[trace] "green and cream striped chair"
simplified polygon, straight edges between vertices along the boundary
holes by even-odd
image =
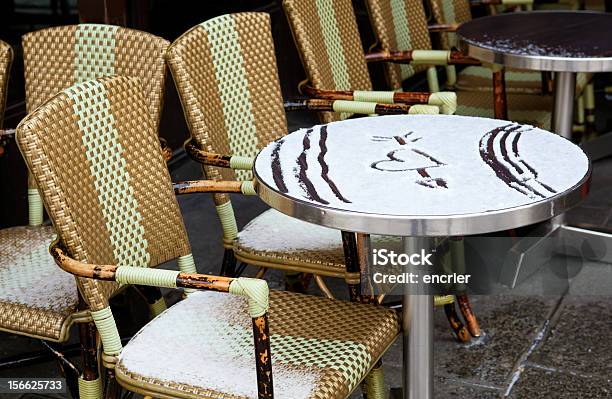
[[[361,382],[398,335],[400,327],[397,312],[381,307],[285,292],[269,291],[265,280],[197,274],[175,193],[232,191],[254,194],[252,182],[197,181],[172,184],[159,149],[156,132],[139,80],[135,78],[113,77],[86,82],[64,90],[24,119],[17,129],[18,144],[41,192],[44,203],[59,237],[50,250],[60,267],[76,275],[88,289],[82,292],[92,308],[91,314],[102,343],[101,363],[106,367],[106,396],[112,398],[121,397],[121,387],[141,394],[166,398],[346,398]],[[190,290],[185,299],[164,312],[144,327],[123,348],[107,299],[120,285],[137,284]],[[87,381],[89,393],[81,397],[100,397],[102,382],[98,378]],[[94,350],[86,360],[88,375],[101,375]],[[161,263],[178,258],[179,271],[151,269]]]
[[[445,50],[449,50],[457,46],[457,40],[456,35],[453,31],[461,24],[472,20],[470,2],[466,0],[429,0],[435,22],[440,25],[450,26],[450,31],[440,31],[440,43]],[[576,125],[573,129],[579,133],[583,132],[590,133],[594,131],[595,120],[594,116],[595,104],[594,87],[592,81],[593,73],[577,73],[576,84]],[[446,83],[461,91],[492,91],[492,69],[480,66],[469,66],[456,73],[453,66],[448,66],[447,75],[453,77]],[[549,92],[547,78],[538,72],[508,69],[505,71],[506,91],[510,94],[545,94]],[[376,3],[395,2],[408,4],[412,7],[422,7],[422,3],[417,0],[366,0],[370,3]],[[377,26],[374,31],[388,29],[383,26]],[[540,105],[541,103],[524,100],[529,104]],[[415,11],[422,14],[425,19],[424,11]],[[549,112],[553,108],[548,108]],[[525,0],[526,5],[529,1]]]
[[[183,107],[192,138],[186,147],[193,158],[203,162],[203,172],[207,178],[246,181],[252,180],[252,159],[265,145],[287,134],[287,123],[279,81],[269,16],[262,13],[240,13],[217,17],[194,27],[185,33],[169,47],[167,58]],[[223,230],[225,251],[224,274],[232,275],[236,258],[242,262],[260,267],[281,269],[290,272],[305,272],[317,275],[317,281],[328,293],[320,276],[345,278],[349,283],[359,282],[359,273],[346,271],[342,241],[338,231],[298,221],[273,210],[269,210],[249,223],[243,230],[239,232],[230,199],[226,194],[215,194],[214,199]],[[228,155],[228,163],[236,169],[218,167],[218,161],[210,164],[202,152]],[[350,107],[360,102],[337,101]],[[335,103],[332,109],[342,111]],[[293,108],[292,102],[286,108]]]
[[[430,38],[423,3],[419,0],[366,0],[373,30],[380,50],[389,52],[398,51],[423,50],[442,55],[452,53],[451,49],[441,50],[433,50]],[[509,119],[529,123],[543,127],[550,127],[552,100],[550,96],[519,94],[508,90],[507,100]],[[491,69],[480,66],[468,66],[464,69],[476,68],[488,74],[481,79],[483,85],[487,85],[488,90],[457,90],[457,107],[456,114],[461,115],[488,117],[494,117],[494,99],[491,87],[492,81],[492,74]],[[422,72],[425,67],[421,63],[413,64],[388,64],[385,70],[388,84],[391,89],[401,90],[403,81],[418,73]],[[432,91],[438,89],[438,79],[436,69],[431,67],[427,69],[428,82]],[[440,60],[437,65],[447,65],[447,75],[454,81],[454,66]],[[541,93],[541,75],[537,72],[538,82],[538,88]],[[335,4],[345,0],[333,0]]]
[[[202,162],[206,178],[245,181],[252,179],[251,167],[253,158],[262,147],[286,134],[287,126],[278,76],[269,15],[260,13],[240,13],[217,17],[192,28],[175,41],[169,48],[167,58],[181,100],[192,138],[185,147],[193,158]],[[234,256],[242,262],[263,268],[271,268],[294,272],[313,273],[323,293],[332,296],[322,277],[344,278],[349,287],[359,287],[361,277],[358,269],[347,266],[342,236],[339,231],[299,221],[274,210],[270,210],[255,218],[239,232],[230,198],[225,194],[215,194],[214,199],[224,232],[225,258],[224,272],[233,269]],[[400,244],[389,237],[375,236],[372,241],[374,246]],[[456,323],[458,335],[464,338],[470,334],[461,325]],[[223,159],[207,157],[205,153],[224,154]],[[328,112],[329,117],[338,118],[337,113]],[[451,318],[458,319],[454,313]]]
[[[157,132],[163,99],[165,68],[164,54],[170,42],[147,33],[115,26],[82,24],[49,28],[26,34],[22,39],[24,60],[27,111],[31,112],[61,90],[73,85],[96,77],[115,74],[141,77],[145,83],[147,109]],[[3,254],[0,264],[0,330],[53,342],[64,343],[69,340],[72,325],[77,324],[82,328],[92,320],[90,313],[91,303],[83,302],[80,298],[81,294],[92,295],[99,290],[86,280],[74,278],[58,269],[48,251],[49,244],[55,236],[54,227],[43,224],[43,206],[34,181],[29,177],[28,188],[29,225],[9,228],[0,231],[0,248]],[[155,315],[165,309],[165,303],[160,294],[149,289],[150,308]],[[79,172],[71,176],[76,181],[81,177]],[[69,164],[74,160],[68,157],[64,163]],[[100,292],[100,296],[107,296],[108,292]]]

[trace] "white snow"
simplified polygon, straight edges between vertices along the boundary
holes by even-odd
[[[2,254],[3,261],[0,267],[0,301],[4,301],[44,309],[61,312],[75,308],[78,302],[77,288],[74,276],[60,269],[55,263],[48,250],[52,238],[38,243],[30,248],[18,248],[25,243],[19,241],[19,234],[17,233],[11,236],[17,242],[8,246],[16,249],[12,252]],[[11,229],[15,232],[24,231],[30,227],[17,227]]]
[[[120,361],[127,370],[148,377],[210,389],[240,397],[257,398],[257,387],[254,350],[251,319],[248,314],[246,302],[243,298],[228,294],[208,291],[194,293],[159,316],[140,331],[124,349],[120,356]],[[275,398],[296,399],[309,398],[318,374],[314,372],[276,364],[273,350],[273,375]],[[228,324],[237,326],[231,329],[222,327]]]
[[[328,124],[327,152],[325,160],[329,166],[329,175],[343,196],[351,202],[347,203],[337,198],[330,186],[321,176],[321,167],[317,158],[319,154],[320,127],[315,127],[310,136],[310,148],[307,152],[307,175],[321,198],[330,203],[324,206],[345,210],[393,215],[411,215],[415,216],[471,214],[511,208],[532,203],[543,199],[528,196],[504,183],[481,157],[479,143],[482,137],[493,129],[513,122],[474,117],[413,115],[362,118]],[[531,180],[529,184],[543,183],[560,193],[570,189],[586,175],[589,163],[581,149],[560,136],[529,126],[523,126],[518,145],[520,158],[535,169],[538,174],[538,182]],[[285,137],[280,152],[280,160],[288,196],[317,205],[324,205],[307,196],[303,185],[298,178],[299,167],[297,160],[303,149],[303,139],[307,129],[301,129]],[[427,154],[443,164],[425,169],[432,178],[443,178],[448,188],[431,188],[416,183],[425,181],[416,170],[402,171],[382,171],[371,168],[371,163],[383,161],[391,167],[385,169],[401,169],[405,166],[413,168],[434,166],[434,162],[418,154],[413,149]],[[255,167],[260,178],[271,187],[276,187],[272,174],[271,159],[274,143],[264,149],[257,158]],[[405,146],[392,139],[394,135],[407,135]],[[395,156],[405,162],[389,161],[388,154],[396,149]],[[546,198],[557,194],[543,190]],[[500,149],[495,149],[495,155],[501,159]],[[521,180],[529,180],[527,175],[520,175]],[[390,139],[380,139],[387,135]]]

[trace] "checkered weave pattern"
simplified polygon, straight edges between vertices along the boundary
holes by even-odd
[[[357,90],[370,91],[372,87],[363,49],[358,30],[353,8],[350,0],[283,0],[283,6],[291,27],[298,50],[311,85],[315,88],[325,90]],[[322,120],[328,122],[341,119],[349,115],[326,112],[321,114]]]
[[[47,28],[25,34],[22,39],[26,90],[26,111],[31,112],[58,92],[77,83],[108,75],[134,76],[141,78],[147,101],[147,108],[150,112],[155,129],[158,128],[163,100],[165,73],[164,55],[169,44],[166,40],[145,32],[111,25],[89,24],[81,24]]]
[[[257,398],[254,364],[254,352],[251,328],[246,302],[243,298],[212,292],[200,292],[179,303],[141,330],[124,349],[116,368],[118,380],[124,385],[134,387],[153,396],[162,392],[169,396],[187,398],[205,397],[214,398]],[[271,291],[269,317],[275,398],[297,399],[314,398],[319,399],[346,398],[393,341],[399,332],[398,318],[395,312],[383,308],[285,292]],[[168,362],[162,367],[150,367],[151,362],[162,356]],[[222,375],[229,372],[234,376],[231,381]],[[161,339],[170,331],[174,339]],[[215,364],[224,365],[220,370],[215,369]]]
[[[275,210],[268,210],[251,221],[240,231],[233,247],[236,256],[239,260],[253,264],[267,265],[276,269],[294,270],[298,268],[302,271],[330,277],[360,279],[359,272],[350,276],[346,271],[346,265],[341,235],[338,230],[332,229],[301,221],[287,216]],[[401,242],[397,237],[373,235],[371,239],[373,248],[396,248],[401,251]]]
[[[287,133],[287,128],[271,32],[269,15],[261,13],[240,13],[217,17],[196,26],[185,33],[171,45],[167,57],[179,94],[192,137],[202,149],[217,153],[246,156],[255,156],[263,146]],[[253,178],[250,171],[232,171],[228,169],[203,167],[207,178],[247,180]],[[229,198],[224,195],[217,195],[217,204],[225,203]]]
[[[48,252],[49,245],[55,235],[52,227],[34,227],[22,226],[0,230],[0,330],[19,333],[54,341],[64,341],[68,336],[68,328],[72,322],[71,315],[77,310],[78,298],[76,282],[72,276],[59,269]]]
[[[63,243],[72,257],[88,263],[123,264],[134,266],[154,266],[191,252],[181,216],[175,199],[167,169],[160,152],[153,121],[149,113],[142,87],[137,78],[113,77],[82,83],[61,92],[24,119],[18,128],[17,141],[24,157],[40,188],[46,208]],[[108,305],[107,301],[117,284],[86,279],[78,279],[84,296],[93,310],[100,310]]]
[[[12,62],[13,56],[12,48],[6,43],[0,40],[0,129],[2,126],[3,116],[6,102],[8,79],[9,79],[10,67]]]
[[[378,42],[382,49],[405,51],[411,49],[430,50],[432,46],[427,27],[427,20],[422,1],[418,0],[366,0],[368,8],[371,24]],[[402,65],[390,63],[385,63],[386,75],[389,87],[394,90],[401,89],[401,82],[417,73],[427,69],[426,65]]]
[[[450,24],[454,23],[461,24],[472,19],[470,7],[468,0],[429,0],[431,5],[435,21],[439,24]],[[445,49],[450,49],[457,46],[457,41],[456,34],[452,32],[445,32],[440,34],[441,45]]]

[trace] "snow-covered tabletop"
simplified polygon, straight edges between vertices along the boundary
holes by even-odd
[[[577,188],[585,181],[590,169],[589,161],[581,149],[558,135],[527,125],[492,119],[456,116],[410,115],[360,118],[298,130],[270,144],[260,152],[255,163],[256,178],[265,190],[258,189],[265,202],[268,196],[263,191],[273,192],[290,201],[313,208],[344,211],[357,214],[397,215],[416,218],[489,213],[545,201]]]

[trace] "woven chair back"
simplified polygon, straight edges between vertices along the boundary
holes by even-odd
[[[4,42],[0,40],[0,129],[3,125],[3,119],[5,108],[6,102],[8,81],[10,72],[10,68],[13,58],[13,54],[11,46]]]
[[[314,88],[325,90],[372,90],[371,82],[351,0],[284,0],[283,4],[294,38],[299,53],[309,81]],[[351,114],[342,114],[326,112],[321,115],[323,122],[328,122],[345,118]]]
[[[469,2],[468,0],[429,0],[431,5],[435,22],[439,24],[461,24],[472,19]],[[443,49],[449,50],[457,46],[457,38],[455,33],[451,32],[442,32],[440,36],[441,45]]]
[[[75,84],[100,77],[113,75],[138,77],[142,81],[147,105],[155,129],[158,129],[163,104],[165,77],[166,77],[164,56],[169,44],[167,40],[145,32],[112,25],[92,24],[81,24],[47,28],[25,34],[22,39],[24,64],[27,112],[31,112],[58,92]]]
[[[432,47],[427,25],[427,19],[422,0],[366,0],[371,24],[381,49],[403,51],[412,49],[425,50],[430,50]],[[385,63],[385,69],[388,86],[394,90],[401,89],[403,81],[428,68],[428,65],[417,65]]]
[[[280,86],[269,15],[262,13],[239,13],[216,17],[192,28],[175,41],[169,48],[167,58],[182,104],[191,135],[201,149],[223,154],[247,156],[255,156],[262,147],[287,133],[287,125]],[[205,173],[208,178],[237,179],[241,180],[252,179],[252,171],[236,171],[206,166]]]
[[[191,253],[183,222],[164,160],[161,154],[155,126],[148,109],[143,87],[138,78],[118,77],[107,77],[73,86],[61,92],[26,117],[18,126],[17,142],[42,195],[45,206],[57,232],[69,255],[80,261],[96,264],[111,264],[149,267]],[[106,307],[108,298],[116,288],[116,284],[88,279],[79,279],[84,297],[95,311]]]

